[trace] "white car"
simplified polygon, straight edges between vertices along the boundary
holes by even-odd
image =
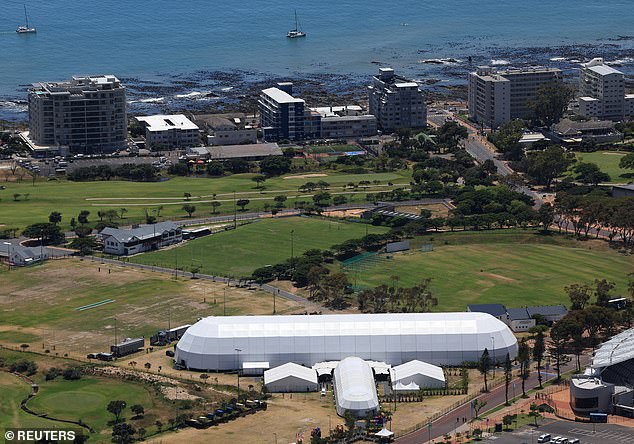
[[[549,434],[543,434],[538,437],[537,443],[549,443],[551,440],[551,435]]]

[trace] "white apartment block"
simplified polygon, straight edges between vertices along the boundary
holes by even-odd
[[[400,128],[420,128],[426,126],[427,112],[424,93],[419,88],[417,83],[395,75],[393,68],[381,68],[378,75],[373,77],[373,83],[368,87],[369,93],[369,114],[375,115],[379,129],[386,131],[393,131]]]
[[[292,83],[286,82],[284,83],[278,83],[278,87],[269,88],[262,90],[258,101],[260,117],[260,122],[264,135],[265,140],[270,141],[282,140],[286,139],[291,140],[304,140],[305,100],[297,98],[292,96]]]
[[[29,91],[28,97],[29,107],[29,137],[36,145],[47,146],[67,147],[73,153],[87,153],[110,152],[126,148],[127,143],[126,89],[114,75],[103,75],[89,77],[74,77],[68,81],[35,83]]]
[[[148,149],[155,148],[175,148],[196,146],[200,145],[200,134],[198,126],[181,113],[176,115],[164,115],[140,116],[135,118],[145,130],[145,136],[146,146]]]
[[[555,68],[531,67],[519,69],[510,69],[497,71],[490,67],[479,67],[476,71],[469,74],[468,108],[471,119],[480,123],[484,126],[494,128],[515,119],[530,118],[532,114],[530,103],[535,97],[540,88],[552,83],[560,81],[561,77],[561,70]]]
[[[207,145],[229,145],[252,144],[257,143],[257,129],[246,123],[244,118],[234,117],[209,116],[204,119],[205,125],[209,133],[207,140]]]
[[[579,112],[583,117],[611,120],[615,121],[622,120],[627,111],[626,107],[624,74],[621,72],[605,64],[602,58],[595,58],[589,62],[581,65],[580,79],[579,84]]]

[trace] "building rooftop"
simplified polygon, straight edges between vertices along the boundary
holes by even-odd
[[[99,75],[95,76],[73,76],[71,80],[67,80],[54,82],[40,82],[32,84],[34,92],[44,92],[48,93],[63,92],[68,92],[74,90],[80,91],[85,90],[103,90],[107,85],[109,89],[112,87],[121,87],[120,81],[115,75]]]
[[[525,308],[511,308],[507,309],[507,311],[510,321],[521,320],[526,320],[531,319],[531,317],[528,313],[527,309]]]
[[[177,114],[175,115],[157,115],[136,117],[137,121],[146,123],[148,130],[152,132],[167,131],[172,129],[191,130],[198,130],[198,126],[182,114]]]
[[[391,375],[392,373],[391,380],[394,382],[419,374],[441,381],[445,381],[444,371],[441,367],[417,360],[413,360],[392,368]]]
[[[634,191],[634,184],[626,184],[624,185],[613,185],[612,188],[624,189],[627,190]]]
[[[594,368],[601,368],[627,361],[634,358],[634,328],[625,331],[613,337],[608,341],[601,345],[594,355],[591,367]]]
[[[507,312],[506,307],[502,304],[468,304],[468,311],[472,312],[487,313],[495,317],[504,316]]]
[[[150,239],[164,232],[178,229],[178,226],[174,222],[169,221],[154,224],[144,225],[128,229],[124,229],[108,227],[104,228],[99,234],[103,237],[113,236],[118,241],[122,243],[128,242],[135,238],[141,240]]]
[[[200,155],[208,155],[210,159],[215,159],[222,160],[227,159],[242,158],[284,155],[282,151],[276,143],[262,143],[260,144],[230,145],[201,147],[201,148],[194,151]],[[191,152],[195,150],[190,150]]]
[[[566,315],[568,311],[564,305],[555,305],[551,306],[539,306],[527,307],[526,309],[528,313],[531,318],[535,315],[550,316],[561,316]]]
[[[303,99],[296,98],[278,88],[273,87],[262,90],[262,93],[268,96],[273,100],[278,103],[304,103]]]
[[[553,130],[557,133],[563,135],[576,135],[583,131],[604,130],[612,130],[615,126],[615,122],[604,120],[574,121],[569,119],[562,119],[561,121],[553,126]]]
[[[267,385],[280,380],[290,377],[301,379],[312,383],[317,384],[318,380],[316,370],[308,367],[305,367],[295,363],[287,363],[264,372],[264,384]]]

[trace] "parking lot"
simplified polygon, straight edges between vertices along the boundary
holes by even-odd
[[[596,424],[574,423],[566,421],[553,421],[537,428],[531,427],[525,427],[513,432],[509,432],[497,433],[486,440],[502,444],[536,444],[539,436],[545,433],[551,434],[552,438],[559,436],[570,439],[575,438],[579,439],[581,444],[608,444],[617,443],[621,444],[634,443],[634,428],[611,424]]]

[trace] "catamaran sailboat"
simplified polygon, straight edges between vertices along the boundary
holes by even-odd
[[[295,28],[291,30],[287,33],[287,37],[290,38],[296,38],[305,37],[306,33],[302,31],[301,31],[297,17],[297,13],[295,9]]]
[[[34,27],[29,27],[28,16],[26,8],[26,5],[24,5],[25,21],[26,22],[25,26],[19,26],[16,30],[17,33],[36,33],[36,28]]]

